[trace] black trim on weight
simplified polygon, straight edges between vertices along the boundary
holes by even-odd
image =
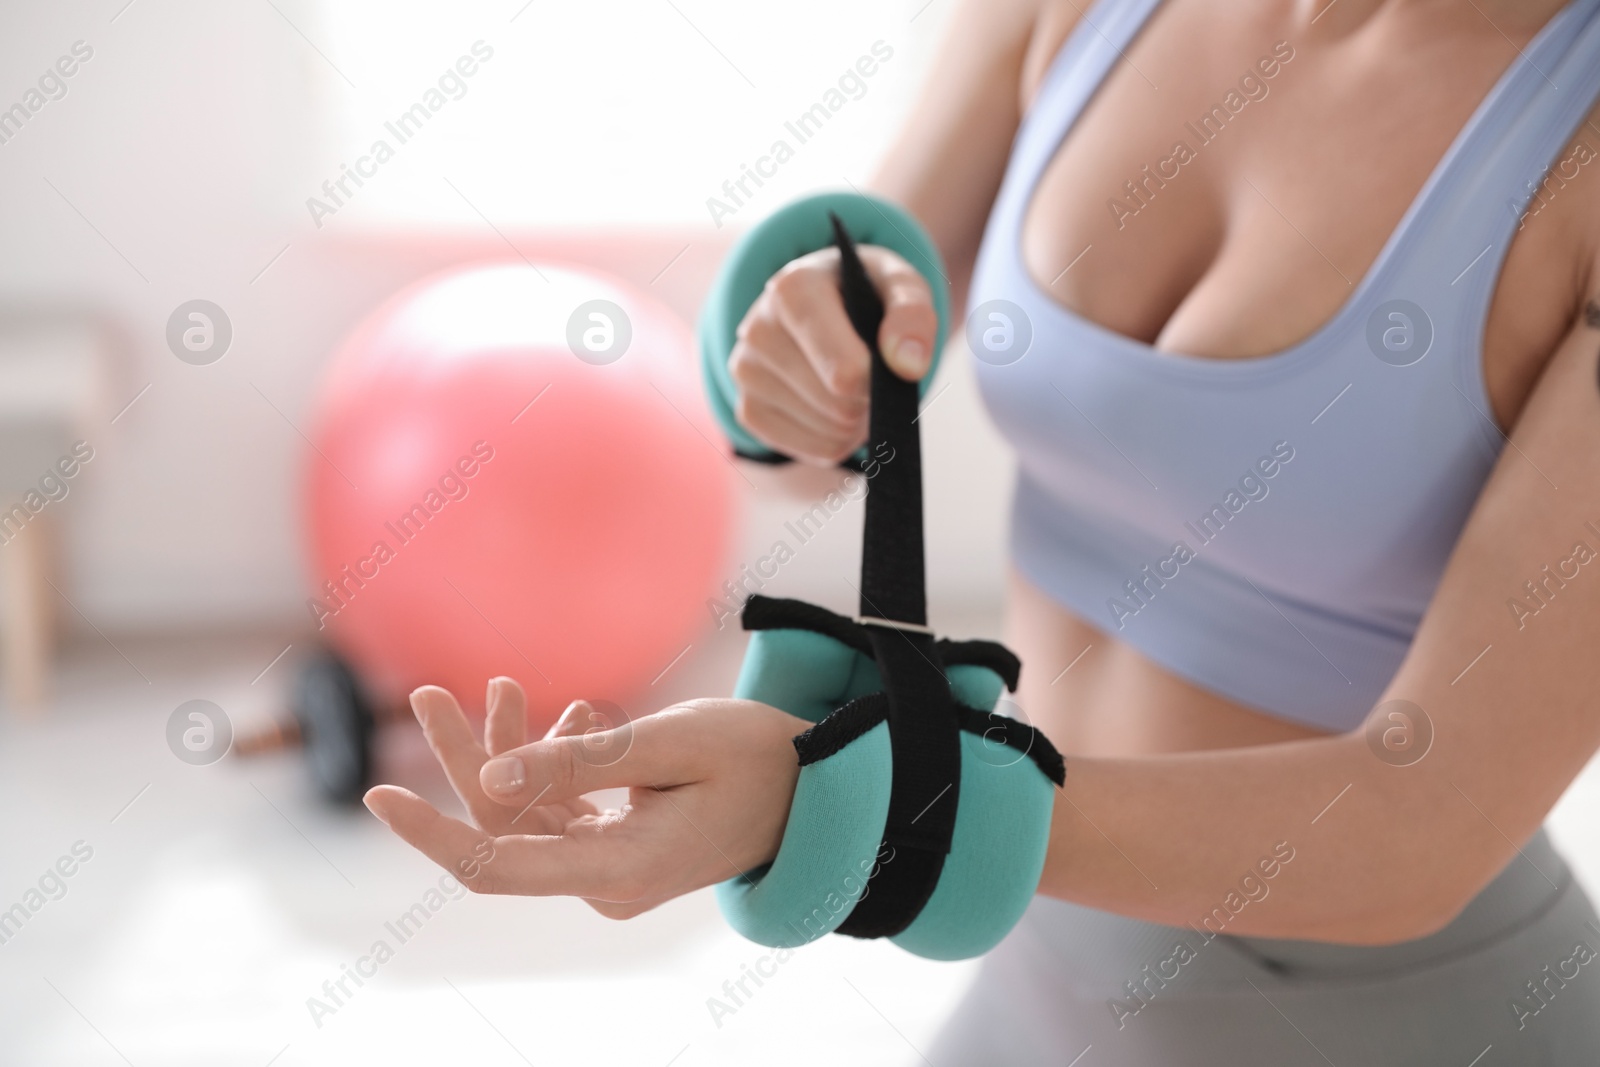
[[[1014,749],[1034,762],[1038,769],[1057,786],[1064,785],[1065,769],[1064,759],[1044,734],[1031,725],[992,711],[985,711],[963,704],[957,704],[958,713],[961,717],[961,729]]]
[[[934,644],[940,659],[946,666],[961,665],[973,665],[987,667],[1000,677],[1008,691],[1015,692],[1019,679],[1021,664],[1017,656],[1002,643],[986,640],[953,640],[941,638]]]
[[[767,465],[782,465],[792,463],[793,458],[780,453],[754,452],[747,451],[735,444],[732,448],[732,453],[735,457]]]
[[[777,452],[751,452],[734,445],[731,452],[735,457],[767,465],[783,465],[793,463],[792,457]],[[853,454],[837,464],[838,468],[860,473],[866,473],[866,461],[857,454]]]
[[[800,766],[807,766],[833,756],[885,720],[888,715],[887,694],[875,692],[848,702],[793,739]],[[1032,761],[1046,777],[1059,786],[1064,784],[1065,768],[1064,759],[1045,735],[1031,725],[1000,714],[957,702],[956,710],[961,730],[1011,748]]]
[[[746,631],[781,629],[803,629],[828,636],[868,657],[873,655],[869,629],[849,618],[817,605],[796,599],[767,597],[761,594],[752,594],[747,599],[741,612],[741,625]],[[1008,690],[1014,692],[1018,683],[1021,664],[1018,658],[1003,644],[987,640],[955,640],[940,638],[934,642],[935,657],[946,667],[957,665],[975,665],[989,668],[999,676]]]
[[[888,715],[888,698],[884,692],[875,692],[846,703],[806,731],[795,737],[792,742],[799,757],[799,765],[803,767],[820,761],[834,755],[884,721]]]
[[[801,629],[823,634],[867,656],[872,656],[872,648],[863,627],[848,618],[823,607],[799,599],[769,597],[753,593],[747,599],[741,611],[741,626],[746,630]]]

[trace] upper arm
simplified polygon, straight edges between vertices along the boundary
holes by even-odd
[[[1499,871],[1543,819],[1600,745],[1600,331],[1580,309],[1542,371],[1463,530],[1410,650],[1384,696],[1420,705],[1433,730],[1432,748],[1420,762],[1402,768],[1373,767],[1373,799],[1420,866],[1454,887],[1458,907]],[[1367,723],[1376,732],[1388,725],[1382,702]],[[1585,291],[1594,300],[1594,279],[1600,279],[1600,259],[1595,259]]]
[[[1025,71],[1031,72],[1030,51],[1046,0],[965,0],[951,18],[915,104],[871,183],[875,190],[905,206],[922,222],[938,245],[950,271],[953,295],[959,299],[971,270],[989,210],[1000,183],[1022,111],[1021,92]],[[1070,5],[1061,6],[1076,20],[1076,9]],[[1063,20],[1052,12],[1051,28]]]

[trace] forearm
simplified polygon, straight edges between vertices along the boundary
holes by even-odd
[[[1056,794],[1050,845],[1040,893],[1153,922],[1243,935],[1357,943],[1385,943],[1418,937],[1446,923],[1491,874],[1505,843],[1437,774],[1413,774],[1378,761],[1360,733],[1250,748],[1121,759],[1068,758],[1065,787]]]
[[[900,166],[886,166],[871,184],[872,191],[901,204],[926,227],[943,257],[950,296],[950,319],[959,324],[966,316],[965,301],[989,209],[998,190],[999,173],[966,175],[956,180],[939,181],[934,174],[904,172]],[[1003,164],[1005,157],[1003,145],[995,148],[996,158]]]

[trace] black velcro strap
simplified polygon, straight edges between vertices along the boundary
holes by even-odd
[[[1031,725],[1015,719],[957,702],[956,715],[961,730],[983,738],[988,744],[1008,747],[1017,753],[1017,758],[1029,758],[1047,778],[1059,786],[1064,785],[1065,768],[1064,759],[1044,734]],[[875,692],[848,702],[792,740],[802,767],[829,758],[888,718],[888,694]]]
[[[864,655],[874,656],[868,627],[828,609],[798,599],[769,597],[761,594],[751,594],[744,602],[741,612],[741,625],[744,630],[803,629],[829,636]],[[953,640],[940,638],[934,641],[935,660],[946,667],[957,665],[976,665],[988,668],[1000,677],[1008,690],[1015,692],[1020,672],[1020,661],[1005,645],[987,640]]]
[[[927,635],[908,631],[883,630],[871,634],[889,705],[888,712],[894,776],[884,838],[889,845],[924,849],[943,855],[949,851],[956,821],[961,755],[959,740],[960,723],[944,672],[933,658],[932,639]]]
[[[926,612],[920,432],[916,424],[919,395],[917,383],[900,378],[888,366],[879,348],[878,337],[885,308],[842,222],[834,215],[832,219],[840,255],[840,290],[851,325],[869,349],[871,364],[869,423],[869,444],[872,455],[893,455],[894,463],[880,465],[867,496],[864,524],[860,596],[860,614],[925,626]]]
[[[888,717],[893,775],[884,839],[894,859],[879,864],[863,896],[839,930],[854,936],[894,936],[913,922],[933,892],[952,842],[959,797],[961,752],[956,707],[931,633],[873,625],[866,628],[888,700]],[[861,568],[860,615],[921,628],[926,624],[923,513],[917,385],[890,371],[877,342],[885,308],[841,220],[832,218],[840,257],[840,289],[847,316],[870,352],[871,366],[869,445],[873,454],[892,454],[896,461],[879,468],[867,495]]]
[[[860,900],[836,932],[859,938],[888,937],[900,933],[923,908],[942,871],[944,854],[924,848],[896,846],[887,833],[878,863]],[[983,737],[988,744],[1005,746],[1016,752],[1015,760],[1029,759],[1057,786],[1064,785],[1064,760],[1046,737],[1032,726],[996,713],[957,703],[955,711],[961,730]],[[886,713],[885,694],[876,693],[846,705],[803,736],[817,734],[803,751],[818,759],[825,758],[877,725]],[[802,755],[802,764],[812,761]]]
[[[932,637],[920,633],[884,629],[871,634],[887,693],[893,778],[883,840],[892,859],[879,864],[867,884],[867,890],[838,932],[858,937],[888,937],[902,932],[920,913],[936,886],[953,838],[960,793],[961,751],[959,741],[960,721],[942,669],[934,662]]]
[[[775,466],[793,463],[792,457],[778,453],[748,451],[735,445],[731,450],[736,457],[758,463]],[[839,462],[838,467],[859,473],[865,473],[867,466],[865,459],[858,452]]]
[[[942,873],[945,855],[924,850],[897,847],[886,843],[878,853],[879,859],[860,897],[847,918],[835,929],[836,933],[858,938],[892,937],[904,931],[926,905]]]

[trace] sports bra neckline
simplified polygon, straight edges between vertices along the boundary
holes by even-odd
[[[1368,268],[1333,314],[1300,340],[1274,352],[1248,357],[1213,357],[1161,348],[1114,330],[1059,302],[1030,272],[1022,249],[1023,229],[1044,173],[1059,155],[1087,109],[1101,93],[1110,75],[1109,67],[1069,113],[1049,149],[1035,162],[1015,196],[1009,247],[1015,270],[1043,309],[1057,317],[1061,326],[1088,335],[1093,342],[1085,350],[1138,361],[1149,367],[1224,378],[1246,377],[1281,371],[1334,348],[1366,309],[1367,296],[1382,285],[1407,244],[1407,237],[1440,198],[1440,191],[1464,168],[1460,165],[1475,141],[1493,124],[1488,119],[1521,78],[1543,76],[1528,57],[1584,4],[1582,0],[1568,0],[1519,51],[1499,76],[1438,160]],[[1024,128],[1039,117],[1040,110],[1059,89],[1072,62],[1078,58],[1073,43],[1100,3],[1089,7],[1058,50],[1023,121]],[[1130,47],[1147,28],[1151,16],[1164,0],[1138,0],[1145,8],[1136,17],[1138,25],[1130,39]]]

